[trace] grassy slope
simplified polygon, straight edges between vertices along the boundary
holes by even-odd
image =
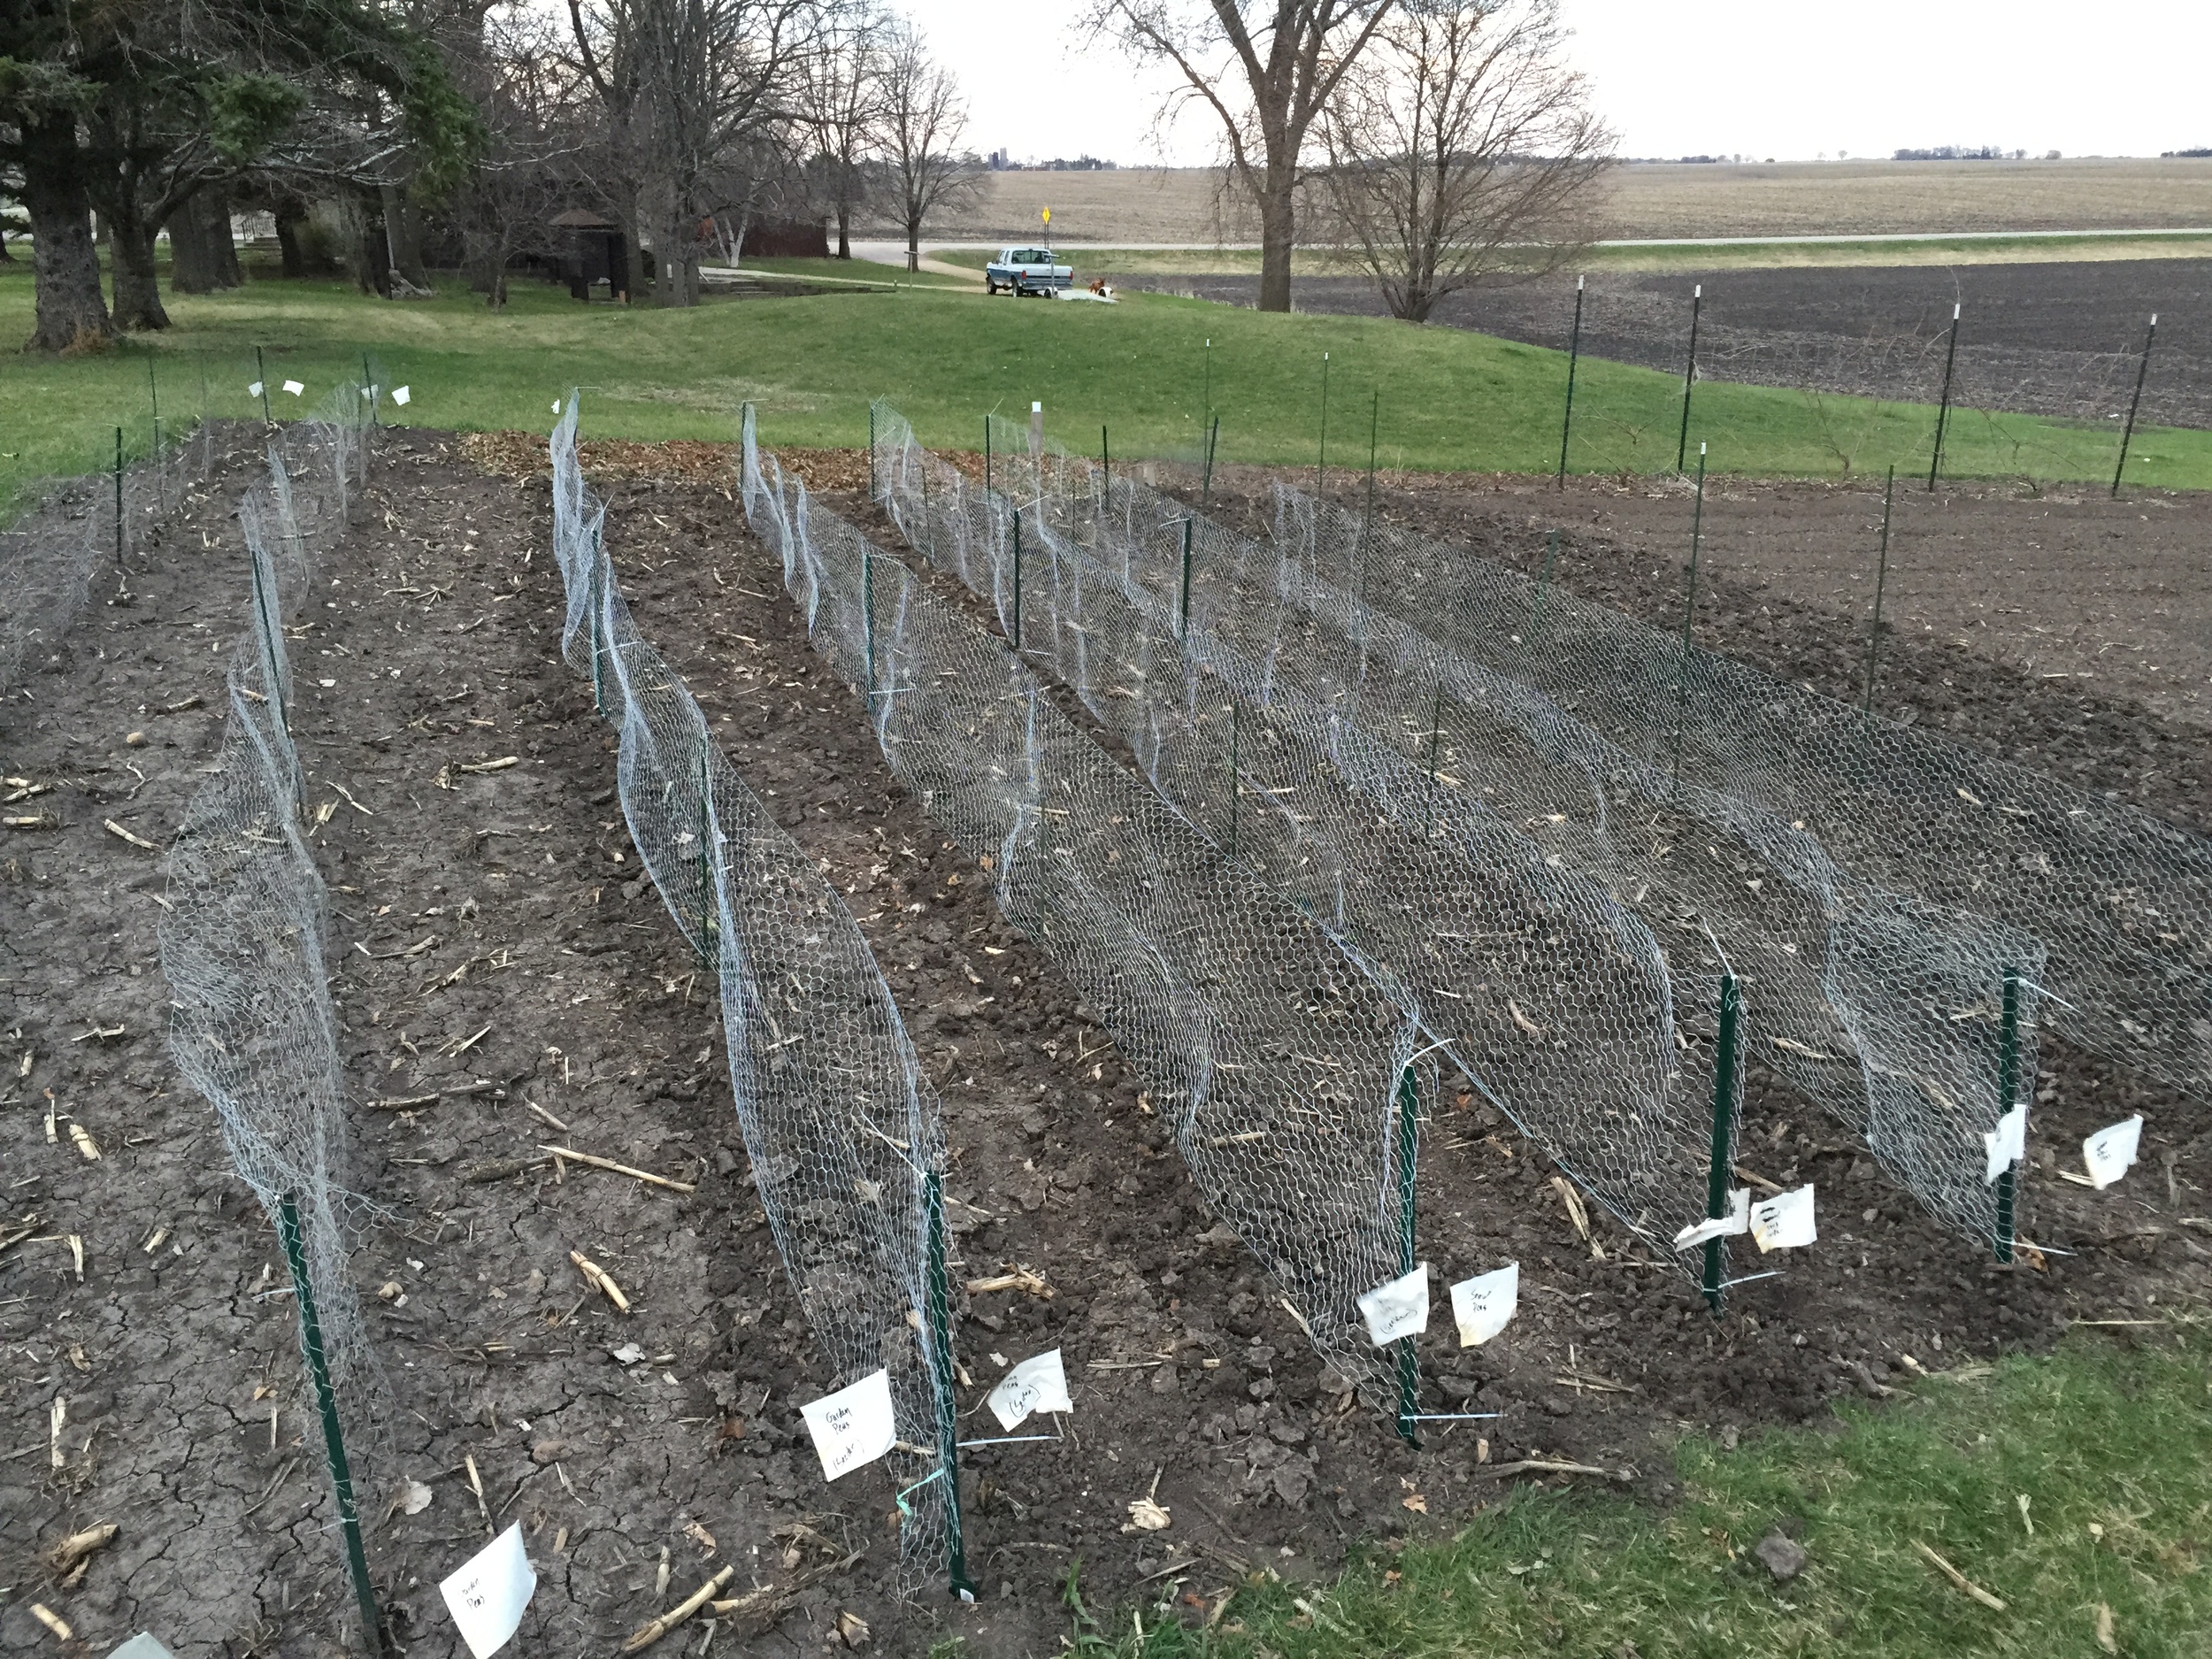
[[[1260,1581],[1244,1586],[1211,1637],[1168,1621],[1199,1615],[1172,1600],[1098,1616],[1110,1640],[1076,1629],[1078,1652],[1289,1659],[1560,1654],[1587,1659],[1733,1659],[1750,1654],[1785,1659],[1947,1659],[1951,1655],[2097,1655],[2099,1606],[2111,1609],[2114,1651],[2143,1659],[2202,1655],[2212,1617],[2212,1375],[2201,1332],[2167,1333],[2139,1352],[2123,1353],[2099,1337],[2070,1341],[2050,1358],[1964,1368],[1876,1409],[1847,1408],[1841,1424],[1766,1436],[1731,1454],[1698,1440],[1678,1448],[1681,1500],[1665,1510],[1591,1493],[1527,1495],[1430,1540],[1370,1550],[1328,1591]],[[1793,1585],[1775,1586],[1749,1552],[1784,1517],[1794,1517],[1811,1563]],[[1952,1587],[1913,1547],[1924,1541],[2007,1606],[1995,1612]],[[1190,1582],[1217,1584],[1210,1567]]]
[[[1018,412],[1041,398],[1053,430],[1079,442],[1110,421],[1117,454],[1195,452],[1209,337],[1224,459],[1307,465],[1317,458],[1323,352],[1329,353],[1331,465],[1364,465],[1371,411],[1385,465],[1546,471],[1556,463],[1563,359],[1557,353],[1458,331],[1416,329],[1379,319],[1271,315],[1156,296],[1129,296],[1120,306],[1021,302],[934,288],[714,302],[687,311],[576,305],[560,290],[519,283],[504,314],[492,315],[456,283],[437,301],[396,303],[363,299],[342,284],[261,282],[226,295],[172,302],[176,328],[85,360],[9,357],[0,369],[0,493],[35,475],[101,466],[119,423],[135,449],[148,432],[150,365],[172,418],[205,407],[218,416],[253,414],[254,345],[264,346],[271,381],[304,380],[305,398],[274,397],[279,414],[304,411],[373,353],[379,380],[412,388],[407,418],[429,426],[542,428],[553,401],[572,383],[585,387],[587,428],[600,436],[727,438],[739,400],[757,401],[771,442],[851,445],[864,437],[868,398],[890,396],[931,443],[976,447],[984,411]],[[1715,471],[1815,475],[1926,466],[1931,409],[1710,382],[1698,388],[1691,437],[1709,441]],[[1578,470],[1655,472],[1673,464],[1681,388],[1670,375],[1586,358],[1578,379],[1573,465]],[[1947,472],[2093,480],[2109,475],[2116,435],[2107,428],[1962,412],[1947,443]],[[2147,486],[2212,487],[2212,433],[2162,429],[2139,433],[2130,477]],[[0,276],[0,341],[30,329],[31,278],[20,265]]]

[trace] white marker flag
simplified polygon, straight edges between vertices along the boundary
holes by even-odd
[[[487,1659],[512,1639],[536,1586],[536,1577],[525,1552],[519,1521],[441,1583],[440,1590],[473,1659]]]
[[[411,400],[411,390],[409,386],[403,385],[394,389],[391,401],[396,405],[405,406]]]
[[[2024,1157],[2028,1106],[2023,1102],[2003,1115],[1993,1131],[1986,1133],[1984,1137],[1986,1152],[1985,1185],[1992,1183]]]
[[[2137,1160],[2143,1118],[2138,1115],[2099,1131],[2085,1139],[2083,1144],[2085,1164],[2093,1186],[2101,1190],[2117,1181]]]
[[[1499,1334],[1517,1310],[1517,1263],[1451,1286],[1451,1301],[1461,1344],[1463,1348],[1480,1345]]]
[[[1721,1237],[1740,1235],[1749,1230],[1749,1189],[1735,1189],[1731,1193],[1728,1213],[1719,1217],[1709,1218],[1685,1227],[1675,1238],[1672,1247],[1678,1251],[1688,1249]]]
[[[1010,1432],[1033,1413],[1072,1413],[1060,1348],[1055,1348],[1019,1363],[1008,1371],[987,1397],[987,1402],[1004,1431]]]
[[[801,1406],[826,1479],[833,1480],[885,1455],[896,1443],[895,1421],[887,1370],[878,1370],[841,1391]]]
[[[295,380],[287,380],[282,384],[281,390],[296,396],[303,396],[304,389],[303,384]]]
[[[264,388],[264,382],[257,380],[250,385],[247,389],[249,396],[257,398],[262,396]]]
[[[1776,1195],[1751,1207],[1748,1228],[1761,1252],[1809,1245],[1816,1241],[1814,1187],[1809,1182],[1800,1188]]]
[[[1428,1264],[1423,1262],[1410,1272],[1376,1287],[1356,1298],[1372,1342],[1379,1348],[1425,1330],[1429,1316]]]

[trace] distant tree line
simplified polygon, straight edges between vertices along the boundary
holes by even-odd
[[[286,276],[342,269],[366,291],[396,298],[430,290],[433,270],[461,269],[495,307],[514,263],[562,253],[561,214],[603,217],[641,257],[633,286],[663,305],[695,303],[703,259],[734,257],[752,223],[770,217],[834,222],[838,253],[849,256],[854,212],[865,202],[906,229],[914,253],[926,220],[977,185],[983,167],[963,144],[966,115],[956,85],[910,24],[876,0],[14,0],[0,14],[0,231],[30,235],[37,297],[33,349],[88,349],[119,331],[167,327],[156,251],[166,234],[171,292],[202,293],[242,281],[232,225],[247,211],[271,216]]]

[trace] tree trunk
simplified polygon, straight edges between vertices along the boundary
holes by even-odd
[[[21,126],[22,200],[33,226],[36,326],[25,349],[58,352],[86,339],[104,340],[114,332],[103,296],[97,253],[91,229],[89,204],[73,111]]]
[[[908,225],[907,250],[907,271],[918,273],[918,247],[920,226],[918,221]]]
[[[387,298],[390,297],[388,252],[380,214],[371,211],[365,200],[360,208],[360,228],[357,257],[357,280],[363,292]]]
[[[227,193],[211,185],[195,192],[171,213],[168,225],[173,253],[172,290],[182,294],[203,294],[241,286],[242,279],[233,239]]]
[[[114,323],[119,329],[153,332],[171,326],[159,296],[155,261],[155,227],[145,219],[134,202],[127,212],[108,214]]]
[[[296,202],[287,202],[279,205],[274,213],[276,233],[281,255],[281,275],[288,280],[302,280],[307,274],[298,234],[299,227],[306,221],[306,213]]]
[[[849,238],[851,209],[849,203],[841,200],[836,206],[837,234],[836,257],[841,260],[850,260],[852,257]]]
[[[1259,194],[1263,257],[1258,303],[1260,311],[1287,312],[1291,310],[1291,259],[1295,234],[1290,169],[1271,169]]]
[[[387,185],[380,187],[380,196],[392,269],[411,285],[427,290],[431,284],[423,255],[420,214],[400,187]]]

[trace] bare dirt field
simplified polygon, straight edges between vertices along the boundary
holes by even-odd
[[[710,994],[629,846],[590,689],[562,663],[541,442],[384,435],[373,482],[290,628],[313,842],[333,898],[333,992],[346,1031],[351,1180],[390,1213],[355,1263],[388,1387],[382,1440],[363,1450],[372,1564],[412,1654],[459,1652],[434,1586],[497,1527],[519,1519],[541,1579],[523,1650],[603,1652],[726,1563],[747,1605],[707,1640],[766,1655],[825,1652],[841,1612],[864,1618],[883,1651],[914,1655],[956,1631],[982,1656],[1051,1651],[1066,1623],[1057,1587],[1079,1557],[1087,1593],[1108,1602],[1147,1595],[1192,1618],[1249,1571],[1325,1572],[1354,1538],[1452,1524],[1536,1453],[1606,1465],[1655,1505],[1669,1501],[1673,1434],[1814,1418],[1839,1394],[1876,1394],[1905,1351],[1939,1369],[2206,1287],[2206,1253],[2173,1224],[2212,1184],[2212,1113],[2047,1041],[2027,1227],[2071,1256],[2000,1271],[1932,1224],[1835,1130],[1763,1071],[1747,1083],[1746,1164],[1768,1181],[1821,1187],[1824,1244],[1736,1293],[1722,1320],[1601,1218],[1578,1240],[1542,1159],[1471,1097],[1448,1087],[1422,1157],[1423,1251],[1449,1276],[1521,1261],[1521,1316],[1484,1349],[1424,1348],[1432,1408],[1500,1411],[1408,1449],[1320,1369],[1290,1315],[1201,1201],[1098,1021],[995,906],[975,849],[951,845],[883,764],[852,689],[821,671],[775,562],[743,527],[719,448],[585,445],[585,470],[612,500],[606,534],[640,626],[686,676],[733,761],[849,896],[945,1103],[959,1278],[1029,1268],[1041,1286],[964,1294],[956,1334],[970,1422],[1004,1363],[1060,1344],[1075,1392],[1064,1440],[974,1452],[964,1490],[979,1607],[891,1601],[896,1513],[879,1468],[825,1486],[797,1412],[823,1377],[750,1185]],[[96,1652],[150,1626],[183,1658],[334,1652],[345,1603],[275,1240],[164,1051],[158,856],[103,826],[165,844],[218,743],[223,657],[245,615],[230,511],[250,457],[242,445],[222,479],[0,708],[0,768],[52,823],[0,833],[0,1054],[1,1335],[11,1357],[0,1466],[0,1582],[29,1588],[0,1606],[0,1647],[35,1647],[34,1594]],[[1965,577],[2002,557],[2033,503],[1945,501],[1949,581],[1908,582],[1881,701],[2203,826],[2204,733],[2140,705],[2147,680],[2032,681],[1984,641],[2070,619],[2042,565],[2018,565],[2020,612],[2001,613]],[[1863,496],[1750,492],[1700,611],[1701,638],[1825,686],[1847,681],[1860,635],[1843,560]],[[1679,495],[1578,485],[1560,579],[1598,599],[1663,613]],[[1387,494],[1388,507],[1525,564],[1557,502],[1521,483],[1461,480]],[[2142,1168],[2115,1200],[2060,1180],[2048,1150],[2134,1110],[2148,1115]],[[69,1531],[111,1519],[123,1532],[75,1584],[55,1585],[36,1554]],[[2082,508],[2068,557],[2146,581],[2153,561]],[[790,457],[835,505],[895,546],[855,487],[863,457]],[[684,1194],[548,1157],[564,1144],[692,1184]],[[574,1248],[607,1268],[635,1304],[618,1314],[568,1263]],[[1128,1503],[1156,1486],[1170,1530],[1125,1533]],[[2174,634],[2201,634],[2198,584],[2176,587]],[[1261,476],[1235,474],[1229,511],[1256,511]],[[434,1494],[413,1516],[388,1506],[403,1477]],[[701,1624],[656,1651],[701,1653]]]
[[[1598,234],[1607,239],[1859,235],[2047,230],[2212,227],[2212,159],[2123,159],[2047,162],[1638,164],[1615,168],[1609,180]],[[1038,234],[1041,209],[1051,208],[1054,235],[1069,244],[1218,243],[1256,240],[1256,219],[1236,200],[1223,203],[1218,170],[1125,167],[1110,173],[992,173],[980,202],[932,226],[933,242],[989,241]],[[871,234],[890,234],[889,225],[870,225]]]
[[[1693,287],[1704,287],[1698,334],[1699,373],[1708,378],[1933,404],[1940,396],[1953,304],[1963,307],[1952,396],[1960,406],[2102,421],[2117,429],[2134,388],[2148,316],[2157,313],[2160,327],[2142,401],[2143,421],[2196,426],[2212,425],[2212,262],[2187,258],[1981,265],[1596,272],[1587,277],[1580,349],[1590,355],[1681,373],[1686,363]],[[1431,321],[1565,350],[1570,343],[1576,299],[1572,275],[1451,295],[1439,305]],[[1304,311],[1386,315],[1375,285],[1363,276],[1294,276],[1293,304]],[[1125,284],[1247,305],[1256,303],[1257,276],[1127,276]]]

